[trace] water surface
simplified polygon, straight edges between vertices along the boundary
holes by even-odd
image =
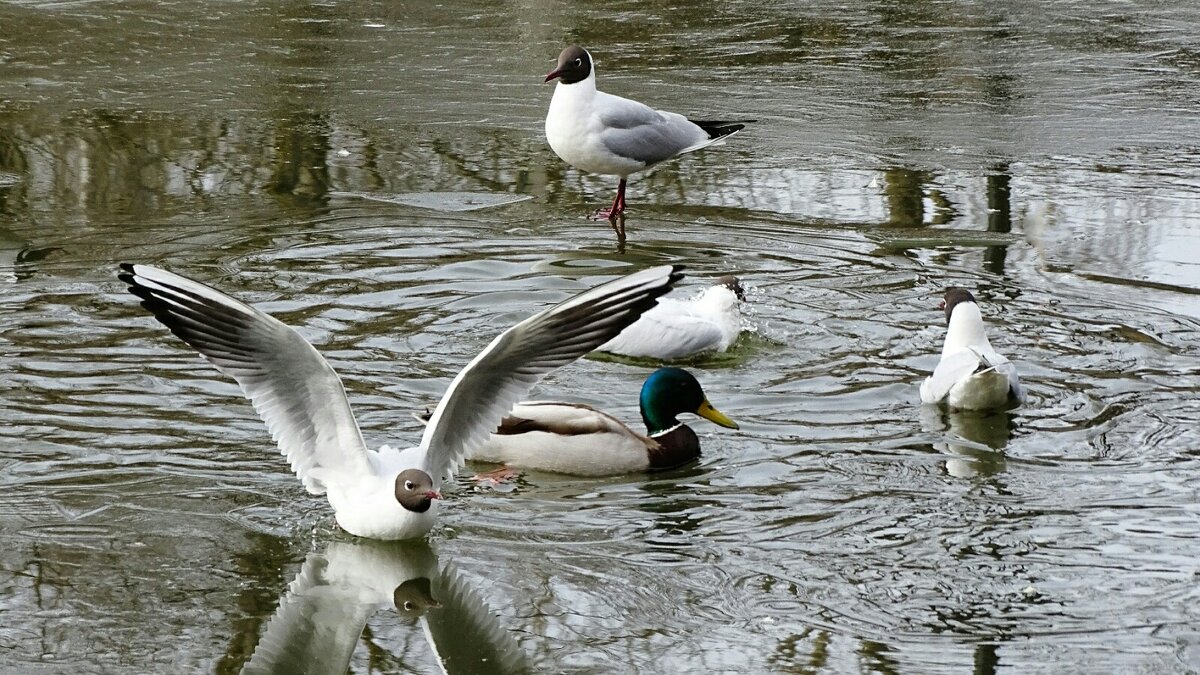
[[[325,500],[305,494],[238,390],[150,319],[114,279],[118,261],[150,262],[199,278],[266,308],[314,342],[343,378],[368,443],[409,444],[420,436],[410,412],[432,405],[460,367],[499,331],[545,306],[625,271],[670,261],[688,265],[687,295],[713,276],[736,272],[752,294],[746,332],[730,355],[692,364],[714,404],[742,424],[738,432],[695,421],[706,451],[698,464],[666,473],[596,481],[533,473],[498,491],[461,480],[419,565],[431,595],[464,600],[422,614],[375,606],[349,655],[352,672],[436,672],[439,656],[465,672],[485,670],[514,642],[518,661],[539,672],[1192,672],[1200,668],[1200,379],[1200,61],[1195,3],[813,2],[556,4],[3,3],[0,86],[0,590],[0,664],[14,672],[240,672],[266,638],[278,607],[310,569],[348,570],[317,585],[403,573],[408,553],[364,546],[337,530]],[[589,46],[605,89],[701,117],[753,117],[760,121],[723,145],[632,180],[626,242],[582,216],[612,199],[614,180],[575,172],[552,155],[540,132],[551,89],[540,80],[565,42]],[[952,283],[976,290],[995,346],[1015,360],[1031,391],[1027,406],[990,416],[951,415],[917,405],[917,385],[935,364],[943,333],[938,297]],[[585,401],[634,422],[644,365],[587,359],[548,378],[536,395]],[[530,200],[465,212],[395,197],[436,191]],[[488,645],[463,645],[445,625],[490,624]]]

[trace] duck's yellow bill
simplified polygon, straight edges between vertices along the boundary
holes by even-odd
[[[719,411],[706,399],[705,399],[694,413],[723,427],[735,429],[739,428],[737,423]]]

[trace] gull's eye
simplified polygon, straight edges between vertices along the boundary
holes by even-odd
[[[582,65],[582,61],[581,58],[576,58],[578,59],[575,59],[574,63],[576,66],[580,66]]]
[[[404,611],[411,611],[416,608],[414,603],[410,601],[406,601],[403,606]]]
[[[404,486],[406,490],[411,490],[415,489],[415,484],[410,480],[406,480]]]

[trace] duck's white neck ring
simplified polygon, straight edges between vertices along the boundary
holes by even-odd
[[[656,438],[670,433],[679,428],[683,426],[683,422],[678,422],[677,424],[667,429],[666,429],[650,435],[651,438]]]

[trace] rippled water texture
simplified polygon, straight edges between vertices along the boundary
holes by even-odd
[[[0,3],[0,664],[6,672],[250,672],[344,654],[354,672],[460,671],[619,672],[1194,672],[1200,668],[1200,59],[1196,2],[627,2],[581,3]],[[504,489],[477,488],[463,478],[426,548],[375,546],[338,532],[326,501],[305,494],[238,390],[138,309],[113,275],[120,260],[162,264],[258,303],[304,333],[340,371],[369,443],[413,443],[419,430],[409,413],[433,404],[451,378],[495,333],[548,304],[627,270],[673,260],[689,265],[688,295],[719,274],[738,273],[751,294],[747,331],[729,355],[692,364],[714,404],[742,424],[738,432],[695,421],[706,450],[700,463],[667,473],[596,481],[531,473]],[[626,242],[582,215],[612,200],[614,179],[580,174],[556,159],[541,134],[551,88],[540,81],[566,42],[591,47],[604,89],[705,118],[752,117],[759,121],[727,143],[632,179]],[[1014,359],[1031,392],[1025,407],[992,416],[949,415],[917,405],[917,384],[935,365],[945,328],[936,302],[947,284],[976,289],[994,346]],[[645,364],[588,359],[554,374],[536,394],[591,402],[633,422]]]

